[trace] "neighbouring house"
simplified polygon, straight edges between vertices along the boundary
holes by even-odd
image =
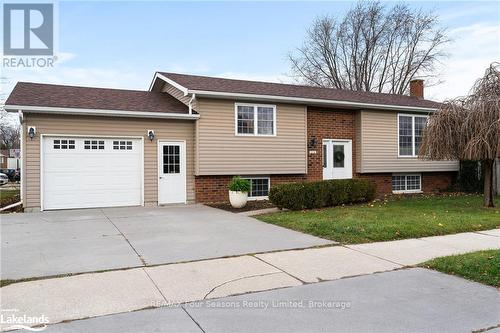
[[[0,153],[0,168],[3,169],[7,168],[8,164],[8,156],[2,153]]]
[[[158,72],[154,76],[148,91],[138,91],[81,87],[19,82],[6,101],[6,110],[19,113],[22,124],[22,197],[24,208],[35,210],[227,201],[228,197],[227,184],[235,174],[251,180],[251,199],[266,198],[272,185],[288,182],[359,177],[370,179],[377,183],[379,194],[446,190],[458,168],[458,161],[423,161],[416,157],[427,115],[439,107],[438,103],[423,99],[423,80],[411,81],[410,96],[361,92],[304,86],[228,79]]]

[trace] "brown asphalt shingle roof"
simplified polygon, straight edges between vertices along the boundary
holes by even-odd
[[[165,93],[144,91],[98,88],[60,85],[18,82],[5,103],[7,105],[68,108],[97,109],[104,110],[136,111],[149,112],[174,113],[188,113],[188,107],[173,97]]]
[[[237,93],[265,95],[326,100],[351,102],[415,107],[434,108],[438,108],[440,104],[436,102],[403,95],[366,92],[361,92],[346,90],[277,83],[251,81],[209,77],[163,72],[158,72],[162,75],[174,81],[190,90],[199,90],[216,92]]]

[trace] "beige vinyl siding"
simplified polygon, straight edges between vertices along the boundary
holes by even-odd
[[[25,158],[25,197],[26,201],[25,207],[40,207],[40,134],[46,134],[112,136],[144,136],[144,200],[146,204],[157,203],[158,178],[157,153],[157,140],[186,141],[187,179],[187,201],[194,201],[195,197],[194,184],[194,121],[176,120],[162,120],[156,119],[152,120],[137,118],[131,118],[51,115],[31,114],[25,113],[25,128],[36,126],[36,137],[31,141],[24,131],[25,148],[23,154]],[[154,129],[156,137],[152,143],[147,137],[148,129]]]
[[[398,157],[398,113],[391,111],[360,111],[360,148],[359,153],[362,162],[357,164],[357,171],[363,173],[386,172],[422,172],[445,171],[454,171],[458,170],[458,161],[429,161],[421,160],[415,157]]]
[[[189,101],[191,100],[191,95],[187,95],[186,97],[182,91],[167,83],[165,83],[162,88],[161,91],[169,94],[177,99],[186,105],[189,105]],[[192,104],[193,109],[197,110],[196,109],[196,100],[194,100]]]
[[[306,149],[307,139],[307,117],[305,105],[276,104],[276,136],[235,136],[235,103],[243,101],[208,99],[200,98],[197,105],[197,110],[200,114],[197,127],[197,156],[196,175],[236,175],[271,174],[303,174],[307,172],[307,153]]]

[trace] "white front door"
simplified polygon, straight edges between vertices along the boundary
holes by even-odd
[[[186,153],[185,142],[159,142],[158,149],[158,174],[159,178],[158,183],[158,204],[182,203],[186,203]]]
[[[352,140],[339,140],[325,139],[323,142],[323,179],[348,179],[352,178]]]

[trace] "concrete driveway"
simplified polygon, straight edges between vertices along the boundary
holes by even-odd
[[[38,213],[1,215],[1,279],[16,279],[134,267],[222,257],[279,250],[309,247],[333,243],[326,240],[264,223],[252,218],[200,205],[184,205],[165,207],[136,207],[58,211]]]

